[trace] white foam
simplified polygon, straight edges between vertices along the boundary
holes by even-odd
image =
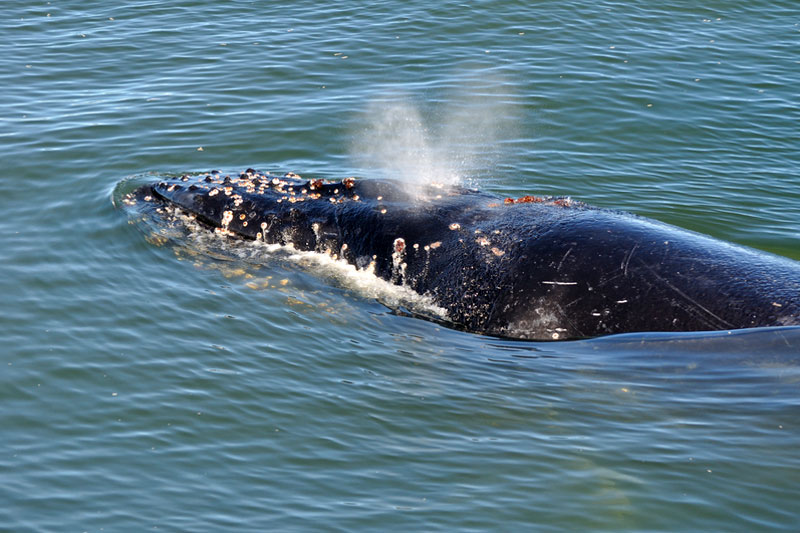
[[[283,246],[277,245],[289,254],[287,258],[299,265],[325,277],[333,278],[337,283],[364,298],[376,299],[390,308],[397,308],[404,307],[413,312],[439,319],[447,320],[447,310],[438,306],[430,296],[422,295],[405,285],[397,285],[389,282],[375,275],[372,265],[362,270],[344,260],[330,255],[317,252],[300,251],[290,245]]]

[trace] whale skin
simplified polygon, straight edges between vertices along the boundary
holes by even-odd
[[[526,196],[511,199],[460,187],[431,186],[411,193],[392,180],[346,178],[342,180],[303,179],[295,174],[278,175],[249,169],[233,175],[214,172],[170,177],[140,187],[129,195],[130,200],[177,207],[209,230],[236,238],[291,245],[300,250],[326,253],[395,284],[402,284],[429,298],[446,311],[449,324],[474,333],[533,340],[565,340],[628,332],[724,330],[759,327],[800,325],[800,262],[738,245],[625,212],[593,207],[569,198]]]

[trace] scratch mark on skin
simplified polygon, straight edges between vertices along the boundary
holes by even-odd
[[[567,250],[567,251],[562,258],[558,265],[557,270],[559,272],[563,264],[566,259],[574,249],[574,245]]]
[[[627,277],[628,273],[628,267],[633,254],[638,246],[636,243],[627,254],[625,258],[621,267],[623,271],[623,275]]]
[[[668,287],[674,291],[686,301],[692,304],[712,317],[717,320],[719,324],[724,327],[720,327],[710,322],[708,323],[716,329],[724,329],[733,328],[737,327],[733,324],[720,317],[708,309],[676,287],[662,276],[657,273],[654,269],[646,265],[645,265],[655,278],[664,283]]]

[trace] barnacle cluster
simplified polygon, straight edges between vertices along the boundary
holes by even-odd
[[[244,199],[243,195],[272,195],[278,203],[286,202],[293,203],[320,199],[324,197],[330,198],[330,202],[339,203],[349,199],[359,200],[358,195],[351,193],[355,183],[355,178],[348,178],[338,181],[332,181],[319,179],[305,180],[298,174],[290,172],[280,176],[248,168],[237,176],[224,175],[218,171],[192,176],[185,175],[178,179],[182,182],[193,182],[186,188],[192,192],[204,188],[211,197],[221,194],[231,197],[234,207],[239,207]],[[181,186],[176,183],[161,182],[161,187],[166,187],[166,191],[171,192]]]

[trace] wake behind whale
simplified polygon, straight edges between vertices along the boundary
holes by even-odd
[[[514,200],[459,187],[430,187],[421,195],[408,193],[390,180],[305,180],[294,174],[279,176],[250,169],[235,176],[215,172],[166,178],[140,187],[126,196],[124,202],[179,209],[208,230],[227,237],[291,246],[298,250],[326,254],[428,298],[445,313],[449,324],[472,332],[532,340],[572,339],[627,332],[723,330],[771,326],[800,325],[800,263],[623,212],[596,208],[565,198],[526,196]]]

